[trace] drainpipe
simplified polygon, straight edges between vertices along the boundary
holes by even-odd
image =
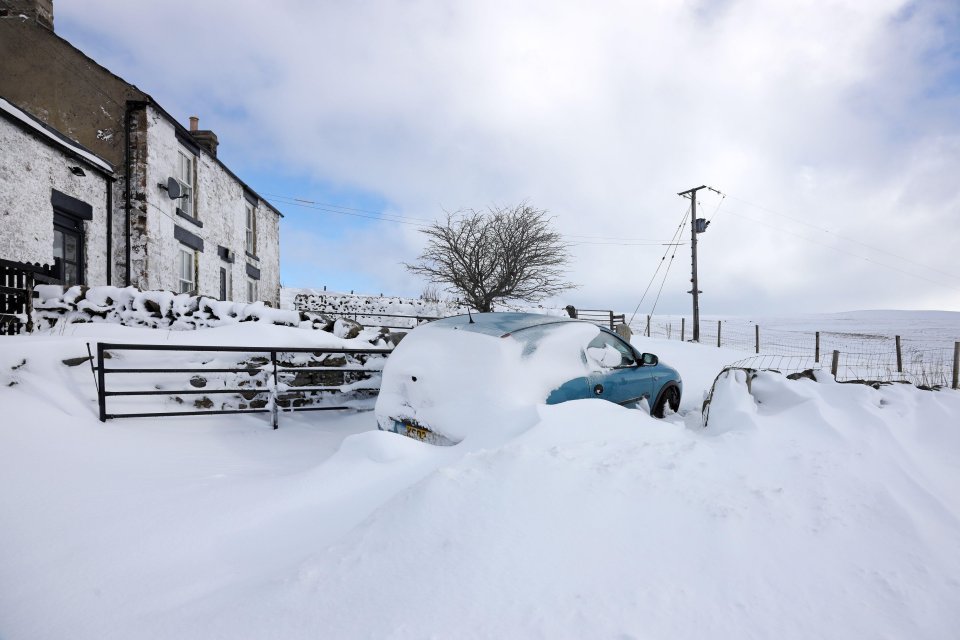
[[[112,191],[115,180],[112,178],[105,178],[106,192],[106,286],[112,286],[112,262],[113,258],[112,241],[113,211],[113,198]]]
[[[138,109],[144,109],[148,103],[144,101],[127,100],[126,104],[124,137],[125,147],[125,187],[124,191],[125,229],[125,286],[131,285],[131,208],[131,202],[132,192],[130,183],[132,170],[131,135],[133,112]]]

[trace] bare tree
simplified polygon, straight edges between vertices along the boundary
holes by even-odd
[[[521,204],[511,208],[491,208],[484,212],[465,210],[447,214],[446,222],[436,222],[421,231],[428,236],[427,245],[415,263],[405,265],[408,270],[463,296],[466,302],[478,311],[492,311],[495,302],[518,300],[533,302],[550,297],[575,286],[563,279],[569,258],[568,247],[559,233],[553,231],[546,211]]]

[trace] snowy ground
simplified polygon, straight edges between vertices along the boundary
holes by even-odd
[[[0,633],[4,640],[59,638],[683,638],[954,638],[960,614],[960,392],[929,392],[898,384],[880,388],[760,375],[748,390],[737,374],[719,380],[707,430],[700,428],[699,404],[722,366],[750,353],[665,340],[634,338],[681,372],[686,387],[680,413],[664,421],[595,400],[532,409],[522,434],[483,449],[439,448],[376,430],[372,413],[285,415],[277,432],[260,416],[97,421],[94,383],[88,366],[65,367],[61,359],[86,354],[86,334],[113,341],[143,339],[122,327],[76,325],[67,336],[0,338]],[[292,343],[309,332],[246,323],[238,327],[194,331],[189,338],[153,331],[170,339]]]

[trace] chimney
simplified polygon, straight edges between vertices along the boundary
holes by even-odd
[[[0,11],[0,17],[16,17],[24,15],[33,20],[38,24],[52,31],[54,30],[53,0],[5,0]]]
[[[190,126],[190,131],[191,135],[198,144],[209,152],[213,157],[217,156],[218,139],[215,133],[210,130],[199,130],[199,118],[196,116],[189,116]]]

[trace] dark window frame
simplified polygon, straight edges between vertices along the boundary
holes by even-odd
[[[83,218],[75,215],[59,207],[55,206],[53,210],[53,227],[54,235],[58,232],[74,236],[77,243],[77,280],[76,285],[87,285],[86,262],[86,231]],[[67,262],[65,256],[61,260],[59,277],[62,284],[66,287]]]

